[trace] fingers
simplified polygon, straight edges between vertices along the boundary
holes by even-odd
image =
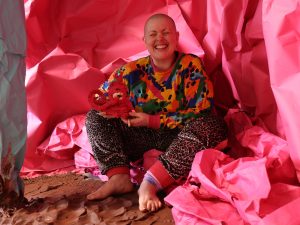
[[[142,126],[148,126],[149,116],[148,114],[139,112],[131,112],[129,113],[130,119],[129,118],[130,122],[130,126],[135,126],[133,127]]]
[[[126,124],[127,124],[128,127],[131,127],[132,125],[131,121],[128,117],[128,119],[121,118],[122,122]]]
[[[98,112],[99,115],[107,119],[111,119],[116,117],[109,115],[108,115],[104,112]]]
[[[122,122],[128,125],[128,119],[121,118]]]
[[[129,128],[131,125],[130,119],[126,120],[129,121],[127,123]]]
[[[129,112],[129,116],[134,117],[139,117],[139,115],[140,113],[134,111],[130,111],[132,112]]]
[[[103,112],[99,111],[98,114],[103,117],[106,115],[105,112]]]
[[[135,127],[148,126],[149,120],[149,115],[145,113],[137,112],[131,111],[133,112],[129,112],[129,114],[130,118],[124,119],[126,118],[121,118],[122,122],[128,125],[128,127]],[[104,112],[99,112],[98,114],[103,117],[109,119],[114,118],[116,117],[108,115]]]

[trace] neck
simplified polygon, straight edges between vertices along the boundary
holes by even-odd
[[[177,58],[177,56],[176,52],[174,52],[173,57],[172,57],[168,59],[159,60],[151,58],[153,63],[158,70],[161,71],[165,71],[167,70],[173,65]]]

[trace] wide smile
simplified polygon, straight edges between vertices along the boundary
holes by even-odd
[[[158,44],[153,47],[157,50],[162,50],[167,48],[168,46],[168,44]]]

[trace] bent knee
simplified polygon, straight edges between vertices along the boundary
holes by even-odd
[[[211,114],[207,114],[195,119],[188,122],[184,128],[186,130],[191,130],[191,131],[200,129],[199,128],[199,127],[203,129],[204,130],[227,130],[227,127],[225,122],[224,119],[216,115]]]
[[[86,115],[86,125],[91,123],[98,122],[104,119],[103,117],[99,115],[98,111],[97,111],[93,109],[89,111]]]

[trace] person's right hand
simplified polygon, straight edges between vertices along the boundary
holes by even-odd
[[[104,112],[99,111],[98,114],[103,117],[107,119],[111,119],[116,117],[109,115],[108,115]]]
[[[122,119],[122,121],[128,125],[130,128],[130,126],[135,127],[141,127],[143,126],[148,127],[149,121],[149,115],[145,113],[141,112],[136,112],[132,111],[134,112],[129,112],[129,118],[127,119]]]

